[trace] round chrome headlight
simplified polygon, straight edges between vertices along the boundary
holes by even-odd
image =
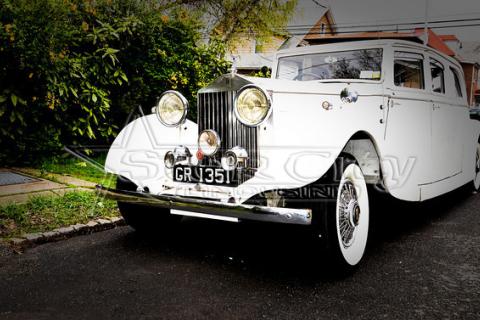
[[[249,85],[242,88],[236,97],[234,109],[237,119],[244,124],[248,126],[257,126],[263,122],[266,119],[270,112],[271,106],[271,100],[265,91],[255,86]]]
[[[183,95],[176,91],[166,91],[161,97],[156,108],[156,113],[159,119],[165,126],[172,127],[177,126],[184,122],[187,114],[188,106],[188,102]]]
[[[220,147],[221,141],[218,135],[215,131],[211,130],[205,130],[200,133],[198,140],[198,145],[199,149],[204,155],[209,156],[213,155],[217,152]]]

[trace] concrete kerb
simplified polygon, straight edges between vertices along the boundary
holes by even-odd
[[[57,228],[53,230],[40,233],[35,233],[25,234],[19,237],[8,239],[7,243],[16,249],[16,251],[21,251],[27,248],[30,248],[42,244],[67,239],[75,236],[89,234],[112,229],[118,226],[122,226],[126,225],[124,219],[120,217],[115,217],[113,218],[102,218],[91,221],[85,224],[77,224],[66,227]],[[6,242],[4,238],[2,242]]]

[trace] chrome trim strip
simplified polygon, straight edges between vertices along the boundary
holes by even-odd
[[[419,186],[425,186],[434,184],[440,182],[444,181],[457,176],[461,174],[464,171],[460,171],[456,173],[447,177],[443,178],[442,179],[431,182],[424,183],[420,184],[417,185]]]
[[[171,209],[169,214],[178,215],[192,217],[196,217],[201,218],[218,220],[238,223],[239,222],[238,218],[227,217],[214,215],[207,214],[189,211]]]
[[[96,192],[100,195],[106,198],[118,201],[171,209],[190,211],[224,217],[238,218],[240,220],[249,220],[267,222],[271,222],[287,224],[310,225],[312,220],[312,213],[311,209],[296,209],[239,204],[225,203],[211,200],[195,199],[183,197],[166,195],[154,195],[143,193],[112,189],[97,184]]]

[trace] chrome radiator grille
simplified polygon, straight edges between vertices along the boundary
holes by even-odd
[[[211,129],[217,132],[221,140],[221,146],[220,151],[217,155],[216,159],[207,159],[207,164],[212,165],[214,161],[219,161],[221,156],[228,150],[236,146],[243,147],[248,153],[249,157],[247,161],[247,168],[255,169],[258,168],[259,158],[257,147],[258,129],[257,127],[252,128],[245,125],[238,121],[234,113],[233,106],[236,91],[224,91],[220,92],[207,92],[198,94],[198,123],[199,133],[206,129]]]

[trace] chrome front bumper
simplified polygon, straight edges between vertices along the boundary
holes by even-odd
[[[215,216],[237,218],[240,220],[248,220],[289,224],[304,225],[310,225],[312,218],[311,209],[295,209],[263,206],[225,203],[209,200],[197,199],[167,195],[154,195],[146,193],[134,192],[112,189],[97,184],[96,189],[98,194],[112,200],[143,205],[202,213]]]

